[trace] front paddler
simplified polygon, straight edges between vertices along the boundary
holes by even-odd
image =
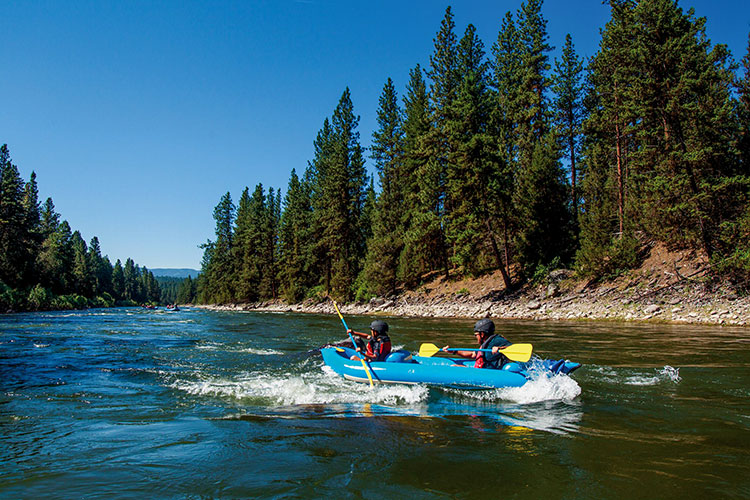
[[[358,353],[365,358],[366,361],[384,361],[391,351],[391,340],[387,334],[388,330],[388,326],[385,321],[375,320],[370,324],[371,334],[352,331],[351,329],[347,332],[353,335],[369,339],[369,340],[363,353],[361,346],[355,346]],[[356,356],[352,356],[351,359],[360,359]]]

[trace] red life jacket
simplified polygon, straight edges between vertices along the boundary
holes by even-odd
[[[391,351],[391,340],[387,335],[381,334],[370,340],[366,347],[366,352],[368,356],[375,357],[374,361],[384,361],[385,359]]]

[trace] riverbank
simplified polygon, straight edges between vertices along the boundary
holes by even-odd
[[[707,260],[692,253],[672,252],[657,246],[638,268],[607,282],[595,283],[577,279],[571,270],[554,270],[540,283],[526,286],[512,293],[506,293],[499,271],[477,278],[453,279],[449,276],[436,276],[417,289],[389,297],[376,297],[369,301],[341,305],[342,313],[353,315],[381,315],[415,317],[475,318],[486,317],[501,319],[545,320],[597,320],[720,325],[750,326],[750,296],[740,294],[727,284],[716,283],[707,278]],[[199,306],[216,310],[296,312],[303,313],[336,314],[330,300],[308,299],[298,304],[288,304],[282,301],[267,301],[255,303]]]
[[[369,301],[341,304],[342,312],[349,315],[373,315],[440,318],[471,318],[490,317],[500,319],[543,320],[590,320],[603,321],[750,326],[750,295],[737,290],[729,283],[716,282],[708,277],[709,266],[706,258],[689,252],[672,252],[658,246],[651,249],[639,268],[605,282],[594,282],[578,279],[571,270],[555,270],[535,284],[529,284],[510,293],[506,291],[499,271],[474,278],[438,275],[428,276],[420,287],[388,297],[375,297]],[[320,314],[335,314],[332,302],[321,296],[292,305],[280,300],[245,303],[193,306],[212,310],[289,312]],[[80,296],[47,297],[46,306],[22,307],[22,293],[0,287],[0,298],[16,297],[16,307],[0,307],[0,313],[33,310],[63,310],[114,306],[114,299],[86,299]],[[137,304],[118,302],[118,306]]]
[[[712,296],[704,294],[694,294],[689,297],[671,293],[666,299],[656,296],[640,301],[608,292],[569,294],[552,297],[541,297],[534,294],[496,300],[483,300],[468,296],[462,296],[451,299],[423,300],[405,297],[390,299],[376,298],[367,303],[342,304],[340,308],[343,314],[354,315],[380,315],[414,317],[476,318],[489,317],[501,319],[550,320],[598,320],[721,325],[750,326],[750,301],[746,298]],[[239,311],[261,311],[336,314],[331,303],[306,301],[299,304],[289,304],[279,301],[254,303],[196,306],[214,310]]]

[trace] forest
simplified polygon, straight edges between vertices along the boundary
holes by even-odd
[[[57,213],[52,199],[48,197],[42,205],[39,201],[36,175],[33,171],[28,182],[23,182],[16,165],[12,163],[8,146],[4,144],[0,149],[0,312],[78,309],[90,307],[111,307],[117,305],[130,305],[159,301],[161,293],[159,286],[152,273],[128,258],[123,266],[119,258],[113,266],[108,256],[102,256],[99,240],[95,235],[87,246],[79,231],[72,231],[70,224]]]
[[[293,169],[283,198],[280,189],[244,188],[236,206],[228,191],[214,208],[215,235],[203,245],[204,255],[194,297],[201,303],[249,302],[277,298],[293,302],[326,294],[345,300],[364,300],[419,286],[426,276],[439,274],[473,276],[500,270],[507,291],[556,268],[572,267],[578,276],[604,281],[638,265],[644,249],[659,242],[671,248],[694,249],[710,258],[712,274],[747,290],[750,268],[750,51],[737,63],[725,44],[712,44],[705,34],[706,20],[672,0],[610,0],[611,18],[602,29],[598,53],[584,62],[568,34],[559,60],[552,60],[541,0],[527,0],[499,21],[499,33],[488,50],[470,23],[459,38],[450,6],[446,9],[426,68],[415,64],[401,99],[390,77],[385,79],[369,152],[362,147],[351,93],[346,87],[331,116],[325,118],[313,142],[312,158],[300,173]],[[372,160],[377,178],[367,175],[366,158]]]

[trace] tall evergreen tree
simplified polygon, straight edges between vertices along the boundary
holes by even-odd
[[[88,266],[91,271],[93,281],[93,285],[96,295],[101,295],[105,293],[112,294],[112,275],[113,271],[111,263],[101,255],[100,243],[98,239],[95,235],[91,240],[89,245],[87,258],[88,262]]]
[[[313,262],[314,241],[312,223],[312,211],[310,186],[308,181],[299,179],[295,170],[292,170],[284,202],[284,207],[280,223],[280,252],[279,275],[283,296],[290,301],[299,301],[316,283],[315,277],[311,270]]]
[[[550,112],[546,94],[550,84],[547,73],[550,68],[548,52],[550,52],[545,20],[541,12],[542,0],[529,0],[521,5],[518,14],[518,35],[520,42],[520,87],[515,109],[519,113],[515,119],[515,133],[517,138],[518,170],[515,175],[514,205],[519,215],[520,222],[516,236],[518,261],[527,274],[533,273],[538,265],[548,265],[555,255],[565,261],[571,252],[570,214],[566,196],[558,196],[567,192],[565,181],[560,174],[559,154],[550,125]]]
[[[359,119],[354,113],[350,92],[348,87],[342,95],[330,121],[326,119],[315,143],[316,152],[315,158],[311,164],[313,184],[313,204],[315,217],[314,226],[319,229],[317,254],[322,272],[322,285],[337,297],[347,298],[351,296],[355,279],[361,269],[365,245],[363,238],[362,217],[365,198],[366,180],[364,165],[363,150],[359,142],[359,134],[357,130]]]
[[[400,256],[397,273],[399,281],[411,286],[415,285],[421,275],[436,268],[440,261],[441,254],[434,243],[441,238],[441,229],[438,217],[440,176],[433,172],[434,164],[424,147],[431,128],[431,113],[427,85],[423,77],[421,67],[418,65],[410,71],[410,78],[403,101],[404,105],[403,141],[404,147],[402,186],[404,201],[404,208],[402,224],[405,229],[403,249]]]
[[[381,192],[376,201],[372,218],[372,235],[368,242],[364,278],[370,285],[373,292],[381,295],[395,292],[397,285],[397,270],[399,258],[403,247],[404,222],[403,163],[403,131],[401,111],[398,104],[398,97],[392,81],[389,77],[381,93],[377,115],[378,128],[373,134],[372,155],[379,177]]]
[[[88,248],[79,231],[75,231],[72,235],[71,240],[71,244],[73,252],[73,266],[72,270],[73,282],[73,290],[78,294],[90,298],[94,296],[95,284],[93,281],[93,274],[89,265],[88,252]]]
[[[446,201],[446,174],[450,151],[447,126],[450,120],[459,85],[459,78],[457,70],[457,55],[458,47],[452,10],[448,7],[434,41],[434,49],[430,59],[430,67],[427,73],[430,80],[431,118],[431,126],[420,142],[420,153],[428,159],[418,174],[422,185],[419,190],[422,206],[427,209],[417,214],[417,225],[420,229],[418,235],[420,241],[430,240],[433,250],[429,253],[435,257],[431,261],[430,270],[442,268],[447,275],[449,268],[447,243],[444,230],[444,218],[453,209]]]
[[[738,82],[737,89],[739,98],[738,115],[740,126],[739,148],[745,174],[750,173],[750,36],[749,34],[747,51],[741,62],[741,66],[743,71],[743,75]]]
[[[216,303],[226,303],[231,301],[234,296],[234,285],[236,281],[234,263],[232,258],[233,238],[233,223],[235,215],[235,207],[231,198],[231,194],[227,192],[214,209],[215,231],[216,240],[211,244],[209,266],[204,272],[206,283],[206,300]]]
[[[476,34],[474,26],[469,24],[458,46],[457,57],[457,74],[460,79],[455,100],[451,103],[449,115],[445,128],[449,145],[446,167],[446,204],[452,208],[445,216],[446,236],[452,247],[451,259],[454,265],[463,266],[465,272],[476,273],[497,263],[494,242],[489,225],[490,205],[494,203],[488,188],[494,182],[499,171],[499,159],[495,138],[490,131],[491,96],[488,77],[488,69],[483,44]]]
[[[494,202],[490,207],[488,222],[493,228],[490,232],[497,257],[497,267],[501,270],[506,289],[513,288],[510,265],[513,261],[515,236],[520,223],[513,201],[516,179],[519,168],[519,144],[517,131],[521,113],[521,92],[523,77],[523,49],[519,30],[514,22],[512,13],[508,12],[504,18],[497,39],[492,48],[493,56],[491,67],[495,101],[491,114],[491,131],[497,144],[500,161],[494,181],[487,186],[489,196]]]
[[[123,300],[125,297],[125,280],[124,271],[120,259],[118,259],[115,264],[113,268],[112,279],[112,286],[115,297],[118,300]]]
[[[26,260],[28,256],[26,251],[27,231],[27,213],[24,206],[24,185],[17,168],[11,161],[8,147],[4,144],[0,149],[0,280],[12,287],[18,287],[23,285],[23,273],[26,267]]]
[[[555,94],[554,109],[554,118],[564,151],[567,155],[570,172],[571,197],[573,216],[573,221],[576,222],[578,214],[578,207],[577,176],[578,153],[583,115],[583,84],[582,80],[583,68],[583,62],[576,54],[571,35],[567,33],[561,61],[555,61],[555,74],[553,78],[552,90]]]

